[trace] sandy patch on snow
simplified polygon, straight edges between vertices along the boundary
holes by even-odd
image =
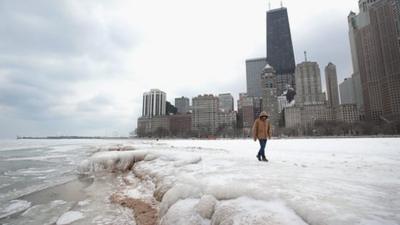
[[[154,225],[158,224],[158,211],[155,205],[146,202],[140,199],[137,199],[125,196],[115,193],[110,197],[111,202],[116,204],[120,204],[122,206],[130,208],[133,210],[136,222],[139,225]]]

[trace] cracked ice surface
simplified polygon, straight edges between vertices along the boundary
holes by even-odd
[[[270,162],[260,162],[255,158],[258,148],[258,143],[248,140],[224,140],[208,141],[188,140],[174,141],[170,140],[161,142],[162,148],[149,150],[155,157],[135,164],[135,173],[150,177],[155,183],[155,195],[161,200],[160,207],[161,224],[187,224],[187,220],[194,224],[211,224],[216,225],[239,224],[333,224],[400,224],[400,218],[400,152],[399,148],[400,138],[359,138],[357,139],[306,139],[268,140],[266,154]],[[208,207],[201,207],[200,199],[205,195],[215,197],[216,203],[206,203],[214,206],[214,211],[210,213],[199,211]]]

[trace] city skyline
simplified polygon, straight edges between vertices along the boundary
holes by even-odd
[[[231,93],[237,99],[238,93],[245,92],[245,59],[265,56],[265,13],[268,8],[266,1],[240,1],[236,2],[222,1],[215,4],[209,1],[187,3],[182,1],[159,2],[157,9],[148,3],[118,1],[111,3],[101,3],[72,1],[55,3],[48,0],[22,4],[16,1],[4,1],[1,8],[2,33],[0,46],[2,67],[0,87],[2,91],[0,96],[1,122],[6,128],[0,129],[0,137],[12,138],[19,135],[75,134],[92,135],[116,132],[123,134],[135,129],[134,122],[141,113],[142,92],[155,87],[169,93],[168,101],[172,102],[175,96],[193,96],[206,93]],[[298,2],[287,0],[283,4],[288,10],[296,61],[301,62],[304,49],[309,52],[310,59],[324,66],[329,60],[337,65],[339,82],[352,73],[347,30],[347,16],[351,10],[357,11],[357,1],[343,1],[332,3],[309,2],[320,10],[312,12]],[[271,1],[272,8],[280,7],[278,1]],[[330,42],[329,48],[321,50],[320,46],[328,47],[324,42]],[[222,18],[221,11],[225,9],[229,9]],[[205,10],[209,15],[206,19],[202,18]],[[30,35],[28,40],[23,38]]]

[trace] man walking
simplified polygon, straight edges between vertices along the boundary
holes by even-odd
[[[264,110],[262,113],[261,111],[259,118],[255,120],[252,130],[253,137],[254,141],[260,140],[259,141],[260,145],[260,149],[256,157],[260,161],[264,161],[268,162],[268,161],[265,156],[265,148],[267,141],[267,139],[271,139],[272,132],[271,125],[268,119],[268,115]]]

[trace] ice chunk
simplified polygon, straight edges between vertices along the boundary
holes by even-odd
[[[54,206],[66,204],[67,202],[63,200],[55,200],[51,202],[51,206],[54,207]]]
[[[57,220],[56,224],[59,225],[64,225],[69,224],[73,222],[81,219],[85,217],[84,216],[81,212],[77,211],[69,211],[65,213]]]
[[[80,206],[85,206],[89,205],[91,201],[89,199],[85,199],[87,200],[79,201],[78,204]]]
[[[131,169],[135,162],[142,161],[148,153],[147,151],[110,151],[106,152],[100,152],[96,153],[88,159],[83,161],[80,165],[78,169],[79,173],[85,173],[96,172],[104,170],[117,171],[126,171]]]
[[[7,217],[16,213],[19,213],[26,210],[27,209],[31,206],[31,203],[25,200],[12,200],[8,206],[4,208],[0,208],[0,219],[6,218]]]
[[[168,190],[172,188],[175,182],[175,177],[169,176],[165,177],[161,178],[163,179],[159,179],[156,185],[156,189],[154,191],[153,195],[156,200],[161,202],[165,194]]]
[[[211,182],[209,181],[207,186],[205,188],[205,193],[210,194],[214,196],[219,200],[225,200],[234,199],[238,198],[242,196],[247,196],[258,199],[259,198],[263,197],[264,198],[268,196],[262,196],[261,197],[260,192],[257,188],[256,184],[252,183],[245,183],[238,178],[238,180],[229,180],[227,181],[221,178],[219,182],[214,179],[215,182]]]
[[[217,200],[214,196],[210,195],[203,195],[195,208],[196,212],[202,217],[206,219],[211,219],[212,216],[214,212],[214,208],[217,202]]]
[[[34,205],[28,209],[23,213],[22,213],[20,217],[15,218],[15,220],[10,221],[10,224],[17,225],[34,225],[38,224],[45,225],[54,225],[57,221],[61,214],[68,211],[72,206],[74,202],[66,202],[62,200],[56,200],[49,203],[45,204]]]
[[[242,197],[237,199],[224,201],[218,204],[217,205],[211,223],[213,225],[231,224],[240,225],[305,225],[307,224],[290,208],[286,206],[283,202],[278,200],[267,202],[244,197]]]
[[[196,198],[200,197],[201,193],[201,191],[199,187],[194,185],[179,183],[177,183],[177,184],[167,191],[164,196],[161,203],[160,208],[160,216],[163,216],[167,212],[170,207],[171,206],[181,199],[192,198]]]
[[[177,202],[170,208],[165,216],[161,219],[160,224],[163,225],[203,225],[209,224],[209,220],[207,220],[203,219],[200,215],[196,213],[195,209],[194,209],[197,204],[200,201],[197,199],[184,199],[186,200],[181,200]]]
[[[144,159],[144,161],[150,161],[154,160],[158,158],[158,155],[154,154],[150,154],[152,153],[148,154],[147,154]]]
[[[175,168],[176,167],[180,167],[191,164],[196,164],[200,162],[201,161],[201,157],[199,156],[195,157],[192,157],[188,159],[182,160],[174,163]]]
[[[124,146],[121,144],[117,144],[117,145],[109,147],[108,150],[111,151],[124,151],[135,150],[135,147],[133,146]]]

